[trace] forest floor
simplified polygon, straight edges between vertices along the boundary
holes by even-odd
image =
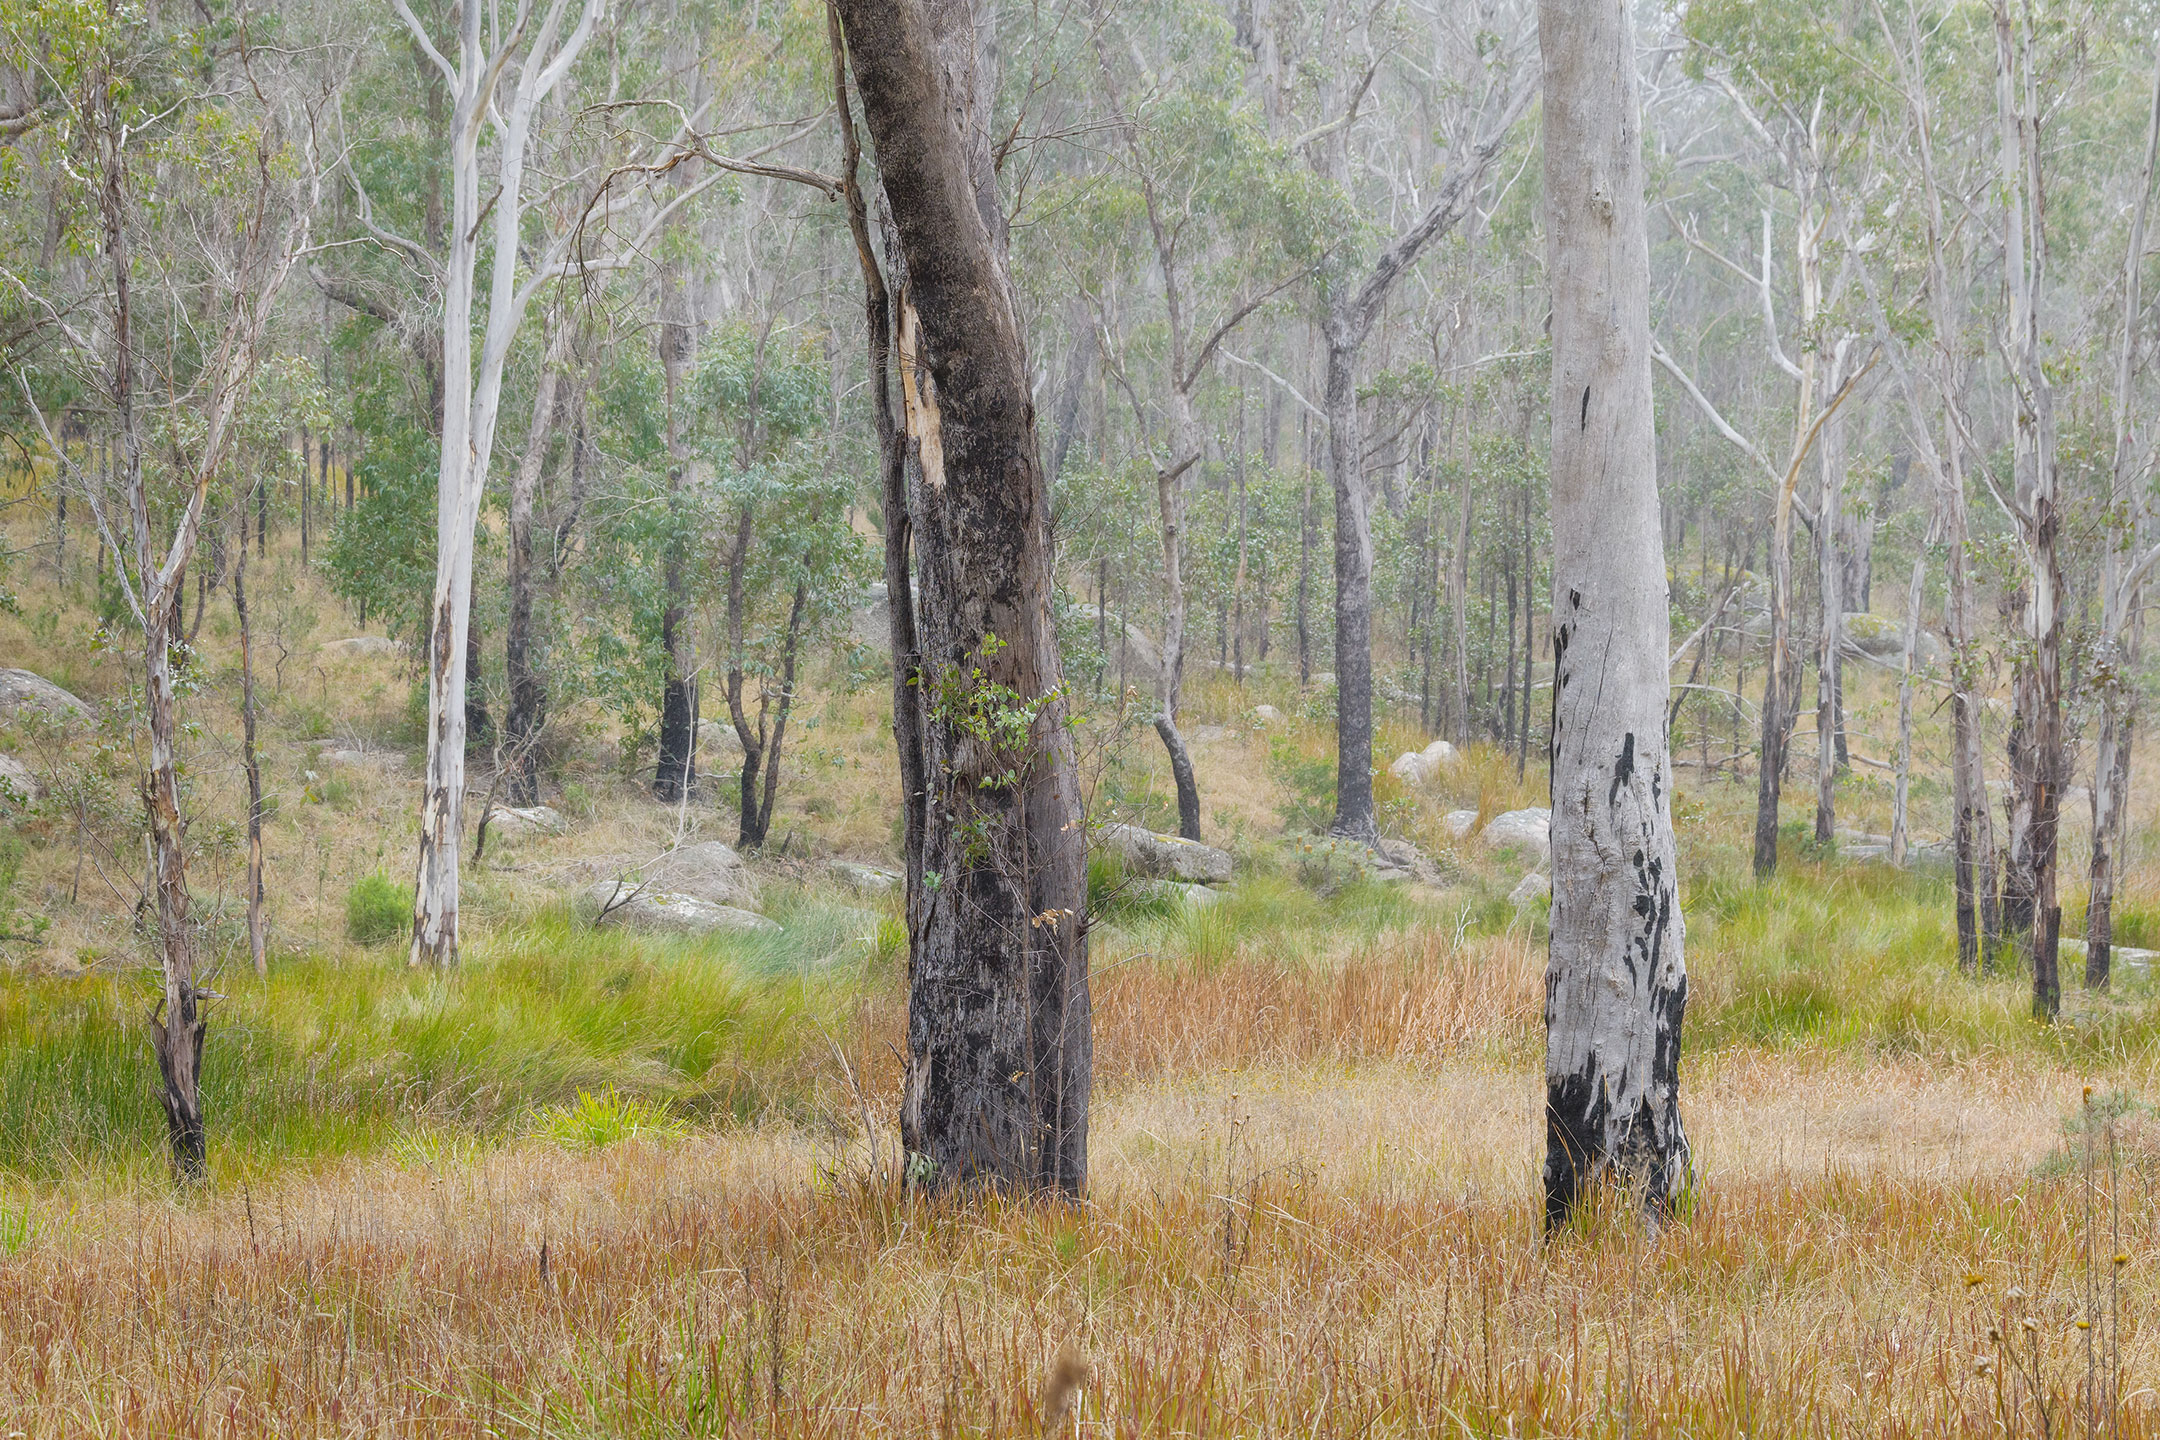
[[[323,650],[334,601],[287,586],[288,671],[271,696],[274,964],[257,981],[221,926],[207,1065],[213,1182],[184,1195],[164,1178],[122,841],[129,751],[42,740],[44,773],[112,806],[113,817],[20,816],[15,905],[51,920],[0,972],[0,1435],[1034,1435],[1048,1425],[1099,1436],[2160,1434],[2160,994],[2142,973],[2095,997],[2068,983],[2062,1023],[2034,1026],[2022,977],[1958,974],[1947,877],[1791,847],[1776,881],[1755,883],[1744,866],[1753,787],[1683,771],[1678,800],[1691,979],[1683,1101],[1697,1183],[1657,1237],[1609,1209],[1548,1240],[1539,1224],[1542,911],[1508,902],[1525,862],[1449,841],[1439,816],[1541,803],[1539,772],[1482,747],[1422,792],[1379,781],[1389,823],[1440,862],[1444,885],[1377,886],[1298,836],[1331,765],[1326,719],[1281,671],[1198,680],[1191,715],[1211,837],[1238,855],[1239,879],[1206,909],[1100,885],[1093,949],[1098,1075],[1087,1202],[925,1202],[895,1180],[902,935],[892,902],[839,890],[817,861],[890,859],[890,767],[879,685],[825,680],[810,701],[760,886],[779,934],[672,941],[583,925],[564,900],[580,862],[696,835],[733,840],[723,793],[680,815],[639,798],[608,720],[589,715],[564,744],[556,793],[570,833],[504,844],[473,869],[465,966],[438,978],[343,936],[345,893],[369,870],[402,868],[413,790],[402,662]],[[198,887],[213,906],[235,891],[228,643],[212,612],[195,708]],[[119,662],[91,642],[82,598],[25,591],[27,621],[0,616],[0,654],[125,711]],[[1162,822],[1169,801],[1158,754],[1095,717],[1088,771],[1098,814]],[[2141,829],[2122,915],[2130,943],[2160,940],[2160,860]],[[1840,790],[1851,823],[1884,829],[1885,785],[1863,769]],[[1880,682],[1855,682],[1855,716],[1880,715]],[[1062,1413],[1061,1355],[1085,1376]],[[331,766],[326,748],[381,757]],[[1414,737],[1390,727],[1382,761]]]

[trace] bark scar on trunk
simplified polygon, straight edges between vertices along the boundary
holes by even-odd
[[[923,364],[918,316],[912,301],[903,301],[900,328],[900,372],[907,434],[917,441],[922,483],[936,491],[945,489],[945,473],[942,448],[942,418],[935,394],[935,380]]]

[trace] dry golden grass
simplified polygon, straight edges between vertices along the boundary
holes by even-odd
[[[2085,1083],[2152,1096],[2160,1074],[2146,1025],[2050,1044],[2028,1037],[2012,981],[1974,987],[1945,970],[1924,897],[1831,865],[1773,892],[1723,882],[1700,858],[1740,844],[1746,792],[1691,776],[1684,831],[1702,874],[1689,943],[1699,982],[1683,1101],[1701,1184],[1654,1242],[1611,1208],[1547,1244],[1539,1232],[1541,950],[1530,917],[1487,916],[1516,875],[1480,852],[1451,857],[1440,814],[1542,803],[1540,777],[1485,746],[1414,795],[1383,768],[1423,736],[1383,723],[1376,792],[1391,830],[1461,867],[1448,898],[1315,900],[1279,872],[1287,767],[1329,760],[1330,735],[1283,676],[1201,674],[1190,685],[1187,724],[1237,730],[1195,742],[1210,839],[1232,844],[1251,877],[1219,911],[1107,921],[1096,939],[1093,1185],[1086,1204],[925,1202],[891,1181],[903,998],[889,973],[826,1016],[862,1094],[829,1062],[824,1031],[772,1046],[790,1098],[712,1132],[577,1151],[413,1115],[386,1152],[245,1166],[246,1183],[189,1199],[93,1165],[46,1184],[0,1175],[0,1436],[1025,1435],[1179,1436],[1586,1435],[2160,1435],[2160,1134],[2133,1116],[2119,1186],[2061,1147]],[[394,744],[409,676],[392,658],[325,659],[315,642],[349,632],[310,581],[286,570],[298,648],[270,721],[272,889],[282,937],[337,952],[345,886],[373,867],[403,868],[415,765],[321,768],[320,746]],[[673,839],[677,812],[650,803],[616,762],[614,722],[580,711],[560,777],[571,833],[501,845],[468,874],[475,927],[547,944],[522,918],[597,857],[651,852]],[[816,693],[800,712],[768,876],[803,879],[799,858],[890,853],[893,775],[882,686]],[[234,855],[214,839],[240,812],[229,686],[214,682],[189,705],[204,734],[191,763],[201,891],[236,891]],[[55,924],[46,952],[121,957],[134,948],[124,895],[56,903],[74,846],[48,826],[25,880]],[[120,664],[83,644],[83,594],[61,609],[57,630],[0,615],[0,653],[41,656],[86,695],[119,695]],[[1156,814],[1169,798],[1161,749],[1143,728],[1108,777]],[[2142,833],[2123,904],[2160,922],[2160,870]],[[1864,768],[1841,787],[1845,817],[1882,829],[1886,787]],[[687,813],[692,837],[734,838],[717,793]],[[231,665],[230,624],[213,611],[203,633],[212,677]],[[1862,676],[1854,705],[1879,732],[1884,682]],[[2084,1387],[2120,1373],[2114,1415]],[[1290,717],[1267,732],[1249,723],[1260,701]],[[1788,820],[1813,803],[1798,772]]]
[[[1536,1084],[1526,1071],[1403,1061],[1356,1071],[1270,1068],[1122,1087],[1097,1110],[1091,1203],[930,1205],[869,1179],[859,1145],[768,1127],[663,1146],[631,1141],[589,1156],[536,1146],[430,1164],[344,1166],[185,1209],[150,1194],[103,1199],[54,1214],[0,1275],[0,1416],[27,1435],[1036,1434],[1036,1400],[1068,1340],[1090,1368],[1071,1423],[1078,1435],[1701,1434],[2041,1434],[2036,1395],[2055,1434],[2084,1434],[2085,1335],[2082,1330],[2086,1220],[2082,1177],[2032,1181],[2024,1171],[2063,1087],[1995,1070],[1936,1077],[1914,1067],[1756,1058],[1721,1066],[1698,1083],[1689,1110],[1707,1170],[1701,1200],[1653,1244],[1609,1217],[1542,1245],[1535,1220]],[[2155,1213],[2146,1180],[2125,1177],[2121,1242],[2099,1212],[2099,1272],[2123,1245],[2120,1434],[2160,1434]],[[1956,1134],[1947,1165],[1882,1137],[1884,1103],[1914,1106]],[[1765,1100],[1806,1087],[1807,1115]]]

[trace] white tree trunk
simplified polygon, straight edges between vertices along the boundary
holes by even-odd
[[[1846,601],[1843,589],[1844,565],[1839,543],[1843,485],[1847,460],[1844,408],[1841,404],[1825,417],[1818,445],[1822,484],[1815,528],[1822,616],[1817,655],[1817,805],[1814,836],[1818,845],[1828,845],[1835,834],[1835,783],[1838,765],[1840,650]],[[1845,387],[1851,337],[1840,337],[1833,348],[1826,388],[1835,396]]]
[[[1679,1063],[1686,985],[1667,747],[1669,608],[1656,486],[1646,239],[1637,74],[1627,0],[1541,0],[1548,264],[1552,287],[1552,495],[1555,694],[1552,763],[1552,937],[1547,979],[1547,1151],[1544,1180],[1547,1227],[1564,1222],[1588,1184],[1609,1176],[1630,1187],[1653,1216],[1662,1213],[1688,1178],[1688,1150],[1678,1106]]]
[[[430,613],[427,756],[422,805],[410,963],[449,966],[458,960],[459,855],[465,782],[467,656],[475,527],[491,459],[505,363],[532,294],[544,275],[517,284],[525,154],[533,113],[583,48],[603,7],[600,0],[586,0],[576,28],[556,42],[570,0],[553,0],[523,59],[515,57],[527,30],[516,23],[491,55],[482,46],[482,6],[461,7],[457,65],[441,57],[418,18],[399,0],[399,11],[415,41],[443,73],[455,99],[451,134],[452,222],[444,267],[443,426],[438,475],[436,580]],[[499,161],[491,205],[494,231],[486,330],[475,372],[472,332],[480,228],[490,214],[482,209],[479,151],[482,127],[492,121],[498,129]]]

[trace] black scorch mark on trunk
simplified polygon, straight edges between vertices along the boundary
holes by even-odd
[[[1621,753],[1615,766],[1608,798],[1609,808],[1616,803],[1619,792],[1632,778],[1634,763],[1635,735],[1629,731],[1625,736]]]

